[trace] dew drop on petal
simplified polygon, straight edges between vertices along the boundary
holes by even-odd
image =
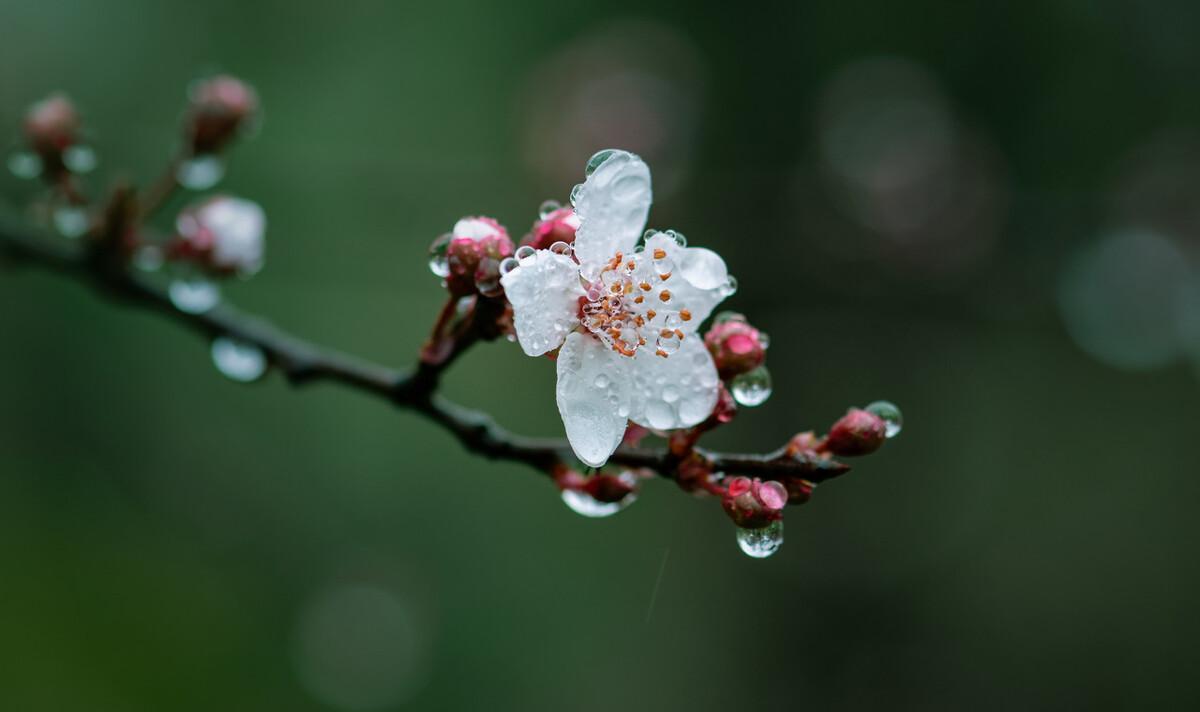
[[[688,243],[686,237],[681,233],[672,229],[665,232],[679,247],[686,247]]]
[[[605,149],[594,154],[588,161],[585,167],[585,176],[591,176],[606,161],[617,152],[612,149]]]
[[[549,218],[552,214],[561,209],[561,204],[555,200],[545,200],[539,207],[538,215],[540,219],[545,220]]]
[[[256,381],[264,375],[267,369],[268,361],[264,352],[257,345],[228,337],[218,337],[212,341],[211,354],[215,366],[224,375],[234,381],[245,383]]]
[[[531,246],[527,245],[524,245],[517,248],[515,252],[515,257],[520,265],[529,264],[535,259],[537,250]]]
[[[185,313],[199,314],[211,310],[220,300],[220,292],[219,287],[210,281],[201,278],[177,279],[171,282],[168,289],[169,297],[176,308]]]
[[[39,156],[31,152],[20,151],[12,154],[8,160],[8,168],[13,175],[19,178],[28,180],[37,178],[41,175],[43,168],[43,163]]]
[[[450,272],[447,253],[449,244],[453,237],[450,233],[446,233],[435,239],[431,244],[428,251],[429,255],[429,267],[431,272],[436,276],[444,278],[448,276]]]
[[[576,184],[572,189],[570,195],[570,201],[573,206],[577,206],[580,196],[581,198],[582,192],[584,187],[583,184]]]
[[[735,377],[730,384],[731,393],[738,404],[748,407],[758,406],[765,402],[772,395],[772,384],[769,372],[765,366],[759,366],[753,370]]]
[[[731,322],[745,322],[745,316],[737,312],[728,310],[717,313],[714,319],[714,324],[721,324]]]
[[[735,294],[738,288],[738,281],[733,275],[729,275],[725,284],[721,290],[723,297],[727,298]]]
[[[676,425],[677,418],[673,406],[664,400],[651,398],[645,407],[646,419],[649,426],[656,429],[668,429]]]
[[[611,382],[608,376],[604,374],[598,374],[593,381],[594,386],[599,389],[604,389],[608,388]]]
[[[766,527],[756,529],[738,528],[736,536],[738,545],[745,554],[753,558],[767,558],[779,550],[783,542],[783,520],[776,520]]]
[[[88,230],[89,218],[85,209],[78,206],[62,206],[55,209],[53,213],[53,222],[56,230],[63,236],[74,239],[83,235]]]
[[[573,249],[571,245],[562,241],[556,241],[549,248],[552,253],[567,256],[571,256]]]
[[[225,164],[219,156],[208,154],[194,156],[181,162],[176,170],[176,178],[180,185],[187,189],[197,191],[206,190],[214,186],[223,178],[225,171]]]
[[[499,263],[499,271],[500,275],[506,275],[518,266],[519,266],[519,261],[514,257],[507,257]]]
[[[600,502],[586,493],[575,490],[566,489],[562,491],[561,495],[564,502],[571,510],[583,516],[593,518],[601,518],[610,516],[626,508],[636,500],[636,494],[630,493],[617,502]]]
[[[82,145],[73,145],[65,150],[63,154],[63,164],[72,172],[78,174],[83,174],[92,171],[96,166],[98,162],[96,152],[90,146]]]
[[[887,401],[876,401],[867,406],[865,410],[881,418],[885,423],[885,434],[888,439],[893,438],[901,432],[903,424],[903,417],[899,408],[894,404]]]

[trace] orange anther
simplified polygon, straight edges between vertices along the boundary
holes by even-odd
[[[659,299],[664,302],[668,302],[671,298],[671,294],[669,290],[662,290],[659,295]]]
[[[684,310],[680,310],[679,315],[681,319],[686,322],[691,320],[692,316],[691,312],[686,309],[682,309]]]
[[[666,257],[666,251],[660,248],[654,250],[653,255],[654,259],[661,260]]]

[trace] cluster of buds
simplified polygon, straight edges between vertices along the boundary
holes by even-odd
[[[784,507],[788,504],[789,494],[784,485],[776,481],[764,482],[757,478],[738,476],[728,480],[725,493],[722,499],[722,507],[738,527],[745,529],[758,529],[766,527],[774,522],[782,520]]]
[[[81,119],[76,108],[70,99],[62,94],[54,94],[32,105],[25,116],[24,132],[27,145],[39,162],[42,174],[51,181],[70,169],[72,152],[80,148]]]
[[[497,297],[502,293],[500,263],[514,254],[514,246],[505,228],[493,218],[475,216],[461,218],[455,225],[452,231],[441,236],[430,246],[430,268],[437,275],[443,278],[446,287],[454,297],[462,297],[477,293],[486,297]]]
[[[196,82],[190,90],[190,105],[185,121],[185,137],[192,156],[214,155],[221,151],[258,116],[259,102],[256,92],[248,85],[239,79],[228,75],[221,75]]]

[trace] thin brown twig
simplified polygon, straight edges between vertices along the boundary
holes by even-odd
[[[376,395],[399,407],[415,412],[445,428],[469,451],[494,460],[523,462],[547,475],[556,463],[572,461],[571,449],[566,440],[528,437],[514,434],[497,424],[489,415],[449,401],[436,393],[439,378],[446,362],[440,365],[421,362],[413,371],[403,372],[304,340],[255,315],[241,311],[226,301],[199,315],[176,309],[163,285],[124,270],[107,269],[86,243],[66,244],[40,235],[24,227],[0,223],[0,255],[37,265],[91,284],[101,293],[123,303],[155,311],[212,339],[224,335],[256,346],[295,385],[327,381]],[[723,453],[696,448],[695,452],[706,460],[712,471],[768,478],[793,477],[819,483],[845,473],[850,467],[834,460],[791,456],[784,448],[764,455]],[[648,469],[668,479],[676,479],[679,459],[667,450],[622,446],[608,459],[612,464]]]

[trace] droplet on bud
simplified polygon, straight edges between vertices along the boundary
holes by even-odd
[[[551,245],[549,249],[553,253],[568,256],[572,254],[573,249],[571,245],[562,241],[557,241]]]
[[[571,489],[564,489],[561,494],[564,503],[573,511],[583,516],[591,518],[601,518],[610,516],[626,508],[636,500],[636,494],[631,493],[616,502],[602,502],[595,499],[585,492]]]
[[[772,391],[772,384],[769,372],[765,366],[760,366],[753,370],[735,377],[730,384],[730,390],[737,403],[743,406],[752,407],[760,405],[770,398]]]
[[[541,220],[547,220],[556,212],[561,209],[561,205],[558,201],[552,200],[546,200],[540,205],[538,213]]]
[[[41,175],[43,168],[43,163],[41,159],[36,153],[20,151],[10,155],[8,162],[8,167],[11,173],[18,178],[28,180],[37,178]]]
[[[211,354],[215,366],[224,375],[234,381],[245,383],[256,381],[264,375],[267,369],[268,361],[264,352],[254,344],[228,337],[218,337],[212,341]]]
[[[177,279],[171,282],[168,289],[169,297],[176,308],[186,313],[197,314],[206,312],[215,307],[220,300],[220,289],[213,283],[203,278],[193,278],[189,279]]]
[[[206,190],[213,187],[223,178],[225,171],[225,164],[219,156],[211,154],[200,154],[187,159],[180,163],[176,172],[176,178],[180,185],[189,190],[198,191]]]
[[[428,250],[429,254],[429,267],[431,272],[436,276],[443,278],[447,277],[450,273],[448,257],[448,247],[453,237],[450,233],[446,233],[435,239]]]
[[[753,558],[767,558],[779,550],[783,542],[783,523],[781,519],[772,522],[766,527],[754,529],[738,528],[736,536],[737,542],[741,550],[747,555]]]
[[[585,176],[591,176],[606,161],[617,152],[612,149],[605,149],[594,154],[588,161],[585,167]]]
[[[56,208],[53,213],[53,222],[56,230],[63,236],[74,239],[80,237],[87,231],[89,223],[88,213],[83,207],[69,205]]]
[[[903,424],[903,417],[899,408],[893,403],[886,401],[876,401],[867,406],[864,410],[875,415],[884,421],[885,425],[885,434],[888,439],[893,438],[901,432]]]
[[[63,152],[63,162],[67,169],[76,174],[83,174],[91,171],[97,166],[97,157],[95,151],[90,146],[82,145],[72,145]]]

